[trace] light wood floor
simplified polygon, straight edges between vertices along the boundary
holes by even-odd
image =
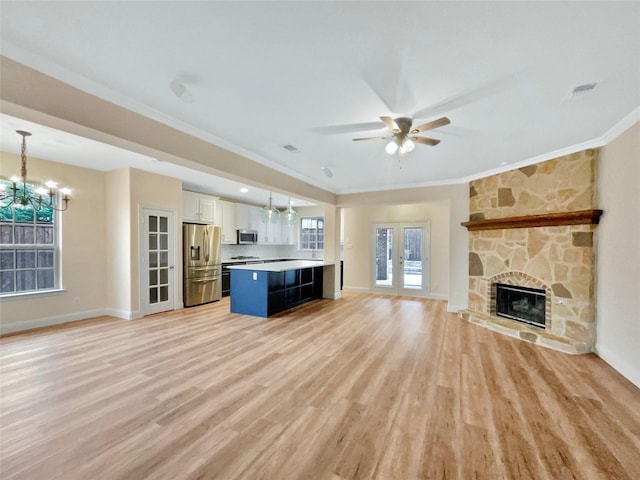
[[[569,356],[499,335],[447,314],[445,302],[347,293],[340,301],[318,300],[268,320],[229,313],[229,301],[128,321],[105,318],[5,337],[1,341],[1,479],[7,479],[334,479],[635,479],[640,479],[640,391],[594,355]]]

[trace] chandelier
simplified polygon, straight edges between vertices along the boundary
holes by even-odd
[[[289,196],[289,199],[287,207],[283,214],[287,225],[294,225],[296,221],[297,213],[293,210],[292,205],[292,203]]]
[[[279,218],[280,212],[273,206],[272,201],[272,196],[270,192],[268,204],[262,209],[261,215],[263,223],[269,223],[273,224],[277,223]]]
[[[26,137],[31,136],[30,132],[18,130],[16,132],[22,136],[21,155],[21,177],[14,176],[10,179],[12,186],[7,189],[7,182],[0,182],[0,204],[2,207],[27,208],[32,208],[36,210],[40,210],[44,208],[48,208],[59,211],[66,211],[71,192],[68,188],[58,188],[56,183],[51,181],[46,182],[45,186],[38,186],[27,184],[27,177]],[[62,207],[59,207],[56,198],[57,194],[61,195]]]

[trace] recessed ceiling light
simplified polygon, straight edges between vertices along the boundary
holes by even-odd
[[[328,178],[332,178],[333,176],[333,172],[326,166],[324,166],[321,168],[324,173]]]
[[[504,161],[499,164],[502,166],[509,164],[509,163],[508,161]]]
[[[298,152],[299,150],[298,148],[290,144],[286,144],[288,145],[283,145],[283,148],[288,151],[293,153],[294,152]]]
[[[249,192],[248,191],[248,189],[243,187],[243,188],[240,189],[240,192],[245,193]]]

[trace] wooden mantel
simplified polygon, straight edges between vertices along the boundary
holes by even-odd
[[[582,210],[584,211],[565,212],[502,218],[464,222],[460,223],[470,231],[522,228],[527,228],[549,226],[585,224],[598,224],[603,211],[601,210]]]

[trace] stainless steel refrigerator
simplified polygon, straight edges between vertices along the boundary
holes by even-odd
[[[183,302],[186,307],[198,305],[214,301],[221,300],[221,228],[217,226],[183,223],[183,269],[184,273],[183,290]]]

